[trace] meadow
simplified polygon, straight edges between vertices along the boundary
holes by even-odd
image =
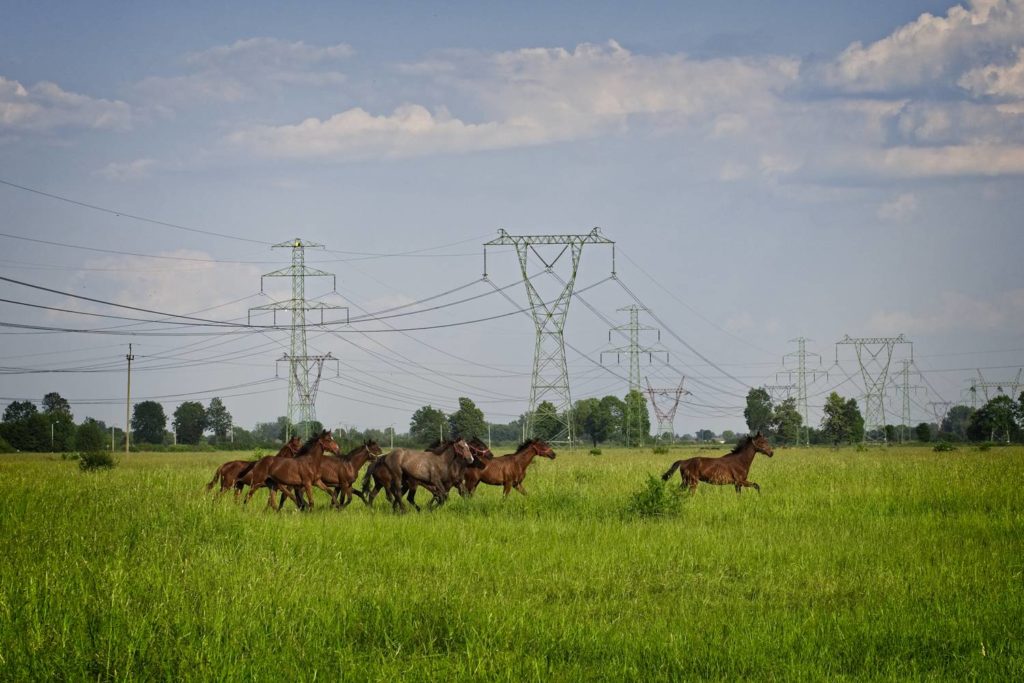
[[[631,495],[689,451],[675,450],[666,455],[610,449],[595,457],[582,450],[533,464],[526,482],[527,497],[483,485],[472,500],[456,498],[439,511],[395,515],[381,497],[372,511],[357,500],[346,511],[329,510],[322,492],[312,513],[267,512],[262,491],[246,508],[201,490],[227,453],[122,455],[116,469],[83,474],[74,462],[47,455],[0,455],[0,680],[434,680],[858,680],[1022,680],[1024,671],[1024,447],[946,452],[896,447],[866,450],[777,449],[773,459],[757,455],[750,475],[763,493],[703,485],[673,516],[643,517],[628,510]]]

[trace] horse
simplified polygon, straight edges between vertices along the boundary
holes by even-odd
[[[525,496],[527,492],[522,485],[528,467],[536,455],[554,460],[556,454],[547,443],[535,437],[519,445],[514,453],[500,456],[487,461],[483,469],[467,469],[465,473],[465,486],[468,494],[472,495],[479,483],[503,486],[503,496],[507,497],[513,487]]]
[[[312,486],[316,486],[330,495],[332,491],[321,479],[321,468],[325,459],[324,452],[329,451],[337,456],[339,448],[330,431],[325,429],[313,436],[305,442],[293,458],[266,457],[257,462],[251,472],[252,483],[245,500],[246,504],[260,487],[267,486],[271,488],[268,505],[279,511],[281,507],[274,504],[274,491],[279,490],[303,510],[307,506],[313,508]],[[309,500],[305,507],[288,488],[301,487]]]
[[[363,501],[370,507],[375,499],[382,489],[389,501],[394,503],[390,487],[392,476],[383,459],[379,459],[368,467],[362,482]],[[485,462],[494,458],[494,454],[482,440],[475,436],[466,442],[475,457],[473,462],[469,467],[483,467]],[[413,479],[406,478],[402,483],[402,493],[416,509],[420,509],[415,500],[415,494],[418,488],[417,482]],[[454,441],[446,440],[437,440],[424,450],[439,455]],[[464,488],[460,488],[460,495],[466,495]],[[462,482],[455,482],[458,487]],[[371,490],[371,480],[374,484]]]
[[[210,491],[216,482],[220,481],[220,490],[216,493],[218,497],[231,488],[235,488],[235,500],[239,496],[244,486],[251,484],[251,478],[246,478],[257,461],[253,460],[234,460],[222,464],[215,473],[213,479],[205,486],[206,492]],[[294,457],[302,442],[298,436],[293,436],[289,441],[285,443],[274,457]]]
[[[743,487],[752,487],[760,493],[759,485],[746,479],[756,453],[761,453],[769,457],[773,457],[773,450],[766,437],[759,430],[756,435],[746,437],[729,454],[719,457],[697,457],[676,461],[662,477],[666,482],[676,469],[680,469],[681,486],[688,486],[691,493],[695,492],[699,482],[721,485],[733,484],[737,493],[740,493]]]
[[[463,437],[447,444],[440,454],[401,448],[392,451],[383,457],[390,479],[388,490],[394,509],[405,510],[401,497],[403,492],[402,485],[415,483],[424,486],[433,494],[436,505],[443,505],[447,499],[449,489],[462,480],[466,467],[475,461],[475,457]]]
[[[327,485],[333,487],[332,500],[332,506],[343,508],[350,504],[354,493],[366,502],[362,492],[352,487],[358,476],[359,471],[367,461],[374,462],[383,451],[375,440],[368,440],[348,453],[335,458],[324,458],[321,463],[320,478]],[[340,504],[338,498],[339,494],[341,498]]]

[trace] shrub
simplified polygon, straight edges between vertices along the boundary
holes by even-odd
[[[599,448],[593,448],[589,450],[590,455],[601,455],[603,451]]]
[[[648,475],[647,480],[642,488],[631,494],[626,512],[644,517],[664,517],[678,515],[682,511],[685,493],[682,489],[666,483],[657,476]]]
[[[957,450],[952,444],[947,441],[940,441],[931,449],[935,452],[949,452]]]
[[[102,469],[111,469],[117,464],[111,452],[103,451],[89,451],[81,454],[79,460],[79,466],[82,471],[94,471]]]
[[[982,452],[986,452],[990,450],[994,444],[990,442],[984,442],[978,445],[978,450]]]
[[[659,445],[652,448],[652,453],[661,455],[669,453],[669,449],[667,446],[663,446]]]
[[[12,453],[16,450],[0,435],[0,453]]]

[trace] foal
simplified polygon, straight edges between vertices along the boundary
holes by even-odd
[[[492,485],[503,486],[503,494],[506,498],[513,487],[522,494],[526,496],[526,491],[522,485],[528,467],[536,455],[554,460],[556,455],[549,445],[541,439],[535,438],[525,442],[518,447],[515,453],[500,456],[486,461],[484,469],[467,469],[465,473],[465,484],[467,492],[471,495],[480,482]]]
[[[755,454],[759,452],[772,458],[773,448],[759,430],[754,437],[747,436],[730,454],[716,458],[698,457],[676,461],[662,477],[666,482],[675,470],[680,468],[681,486],[688,486],[691,493],[695,491],[700,481],[707,483],[719,485],[733,484],[738,494],[743,487],[752,487],[760,493],[759,485],[746,479]]]

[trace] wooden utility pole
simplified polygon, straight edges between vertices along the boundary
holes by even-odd
[[[130,342],[129,347],[129,351],[126,357],[128,364],[127,384],[126,403],[126,415],[125,438],[125,453],[128,454],[130,445],[130,407],[131,385],[131,364],[134,359],[132,352],[132,345]]]

